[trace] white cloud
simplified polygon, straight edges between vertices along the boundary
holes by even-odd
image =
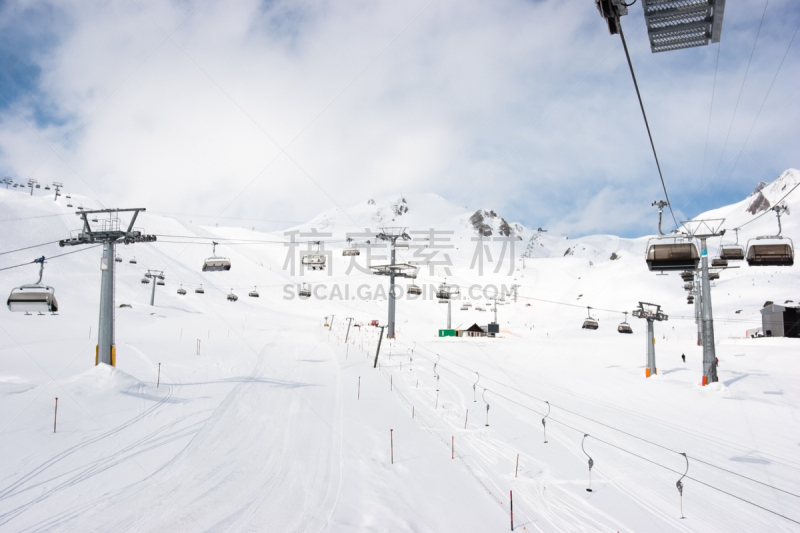
[[[34,132],[9,111],[2,116],[0,167],[22,178],[61,179],[73,190],[102,197],[107,204],[147,206],[150,210],[218,214],[256,218],[305,220],[336,203],[345,208],[368,197],[399,191],[437,192],[462,205],[489,207],[532,226],[554,226],[575,234],[599,232],[636,233],[654,225],[649,202],[663,196],[619,39],[609,34],[591,2],[503,2],[220,2],[60,3],[61,24],[53,28],[59,43],[37,59],[42,69],[39,90],[68,122]],[[699,212],[730,195],[737,198],[796,162],[798,109],[791,99],[799,77],[797,45],[793,47],[756,126],[770,126],[751,138],[733,173],[722,172],[711,189],[690,202],[700,183],[717,46],[656,55],[650,54],[639,6],[623,21],[674,205]],[[727,7],[705,176],[715,171],[764,4],[748,2]],[[734,157],[744,141],[800,15],[791,1],[771,2],[724,157]],[[24,98],[14,104],[23,117],[31,115]],[[58,151],[52,156],[40,136]]]

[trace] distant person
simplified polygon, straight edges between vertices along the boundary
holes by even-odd
[[[685,358],[685,354],[682,354],[682,360],[685,364],[686,359]]]
[[[717,358],[715,358],[715,365],[718,366],[719,366],[719,359]]]

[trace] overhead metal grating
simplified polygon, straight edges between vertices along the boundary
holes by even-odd
[[[652,53],[699,46],[703,46],[720,41],[725,0],[643,0],[643,7]]]

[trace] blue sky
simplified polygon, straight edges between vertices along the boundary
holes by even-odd
[[[346,207],[371,197],[412,191],[437,193],[462,206],[494,209],[508,219],[575,235],[609,232],[629,236],[652,232],[656,216],[649,204],[663,195],[619,37],[609,35],[591,0],[528,2],[519,0],[445,2],[428,0],[399,3],[261,2],[1,2],[0,171],[20,180],[63,181],[72,190],[111,205],[133,202],[153,210],[276,220],[305,220],[336,205]],[[632,6],[623,24],[674,209],[683,218],[745,197],[759,181],[771,181],[787,168],[797,167],[800,114],[800,37],[788,46],[800,23],[800,5],[789,0],[727,2],[721,45],[657,54],[650,53],[640,4]]]

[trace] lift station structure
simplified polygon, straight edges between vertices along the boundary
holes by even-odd
[[[83,221],[83,228],[74,232],[70,238],[59,241],[60,247],[82,245],[103,244],[103,252],[100,265],[101,275],[101,286],[99,316],[98,343],[96,349],[96,364],[103,363],[115,366],[116,361],[115,344],[114,296],[115,292],[115,247],[117,243],[130,244],[156,241],[156,235],[145,235],[142,230],[133,228],[139,213],[145,211],[145,208],[130,208],[128,209],[107,209],[91,211],[80,211],[76,213]],[[108,218],[102,218],[99,223],[99,227],[92,228],[89,215],[108,215]],[[133,213],[126,228],[121,225],[119,213]]]

